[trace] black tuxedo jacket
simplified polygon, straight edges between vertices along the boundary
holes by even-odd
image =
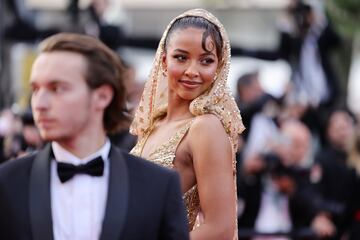
[[[127,240],[144,239],[189,239],[185,210],[182,199],[178,176],[174,171],[163,168],[152,163],[130,155],[112,146],[110,152],[110,171],[107,201],[100,239],[104,240],[121,239]],[[50,143],[44,149],[37,153],[19,159],[8,161],[0,166],[0,239],[23,240],[27,239],[40,240],[54,240],[52,224],[50,193]]]

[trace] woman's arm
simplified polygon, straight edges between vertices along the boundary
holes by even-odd
[[[233,239],[236,226],[236,204],[234,178],[233,159],[231,145],[228,137],[220,121],[215,115],[208,114],[197,117],[189,131],[189,146],[192,154],[195,174],[196,176],[200,201],[201,209],[204,218],[202,225],[190,233],[191,240],[205,239],[207,240],[216,239]]]

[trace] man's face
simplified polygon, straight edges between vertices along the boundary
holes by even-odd
[[[351,141],[353,137],[354,133],[354,122],[350,115],[344,111],[337,111],[331,115],[330,118],[327,130],[329,140],[332,145],[338,148],[345,150],[348,145]]]
[[[95,110],[93,92],[89,89],[85,80],[85,74],[87,67],[85,58],[79,54],[65,51],[56,51],[48,53],[41,53],[35,61],[33,65],[30,79],[32,92],[31,101],[35,121],[44,140],[62,142],[71,141],[79,137],[86,135],[90,128],[95,127],[92,118]]]
[[[253,80],[252,81],[249,85],[245,86],[239,90],[239,94],[243,103],[250,104],[255,103],[258,99],[264,95],[264,92],[262,86],[261,86],[259,81],[257,78],[257,76],[253,76]]]

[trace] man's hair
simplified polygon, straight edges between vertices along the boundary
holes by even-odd
[[[250,85],[254,82],[254,81],[258,79],[259,75],[259,73],[258,71],[254,71],[245,74],[239,77],[237,81],[237,90],[240,90],[238,89],[246,87]]]
[[[40,45],[40,52],[42,53],[46,52],[65,51],[77,53],[81,55],[86,59],[87,67],[85,74],[85,79],[88,86],[91,90],[95,89],[103,85],[108,85],[112,87],[114,96],[108,107],[105,109],[103,123],[105,129],[108,134],[114,132],[120,128],[124,122],[129,121],[128,112],[126,109],[126,92],[124,82],[124,78],[125,68],[119,56],[99,40],[93,37],[85,35],[70,33],[59,33],[44,40]]]

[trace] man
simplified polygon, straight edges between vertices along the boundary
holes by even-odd
[[[253,229],[258,233],[286,233],[293,234],[293,238],[304,238],[302,230],[310,228],[318,237],[327,237],[334,234],[335,228],[332,222],[324,215],[319,210],[316,201],[318,197],[311,187],[309,176],[309,172],[306,166],[311,149],[311,134],[308,128],[302,123],[297,120],[287,120],[282,123],[278,143],[272,142],[273,145],[268,153],[261,154],[250,160],[260,162],[260,167],[254,168],[254,163],[244,161],[241,169],[242,173],[238,186],[239,192],[239,198],[244,204],[244,208],[238,222],[240,237],[243,229],[249,228]],[[273,239],[285,239],[275,237]]]
[[[269,109],[274,107],[276,103],[277,99],[271,95],[265,92],[259,81],[259,72],[258,71],[247,73],[238,78],[237,85],[236,101],[241,112],[243,122],[247,129],[242,135],[245,141],[247,141],[251,131],[252,121],[257,114],[263,112],[268,112]]]
[[[279,43],[275,50],[252,50],[240,48],[233,50],[233,54],[235,54],[266,60],[275,60],[282,59],[288,62],[292,69],[293,75],[295,94],[305,99],[312,108],[322,110],[333,106],[341,99],[338,78],[334,67],[331,62],[331,57],[334,50],[341,46],[341,40],[339,36],[332,27],[331,23],[319,18],[314,7],[307,3],[300,1],[295,1],[294,5],[289,6],[288,11],[294,26],[290,29],[287,27],[280,30]]]
[[[43,140],[50,142],[44,149],[32,155],[3,164],[0,169],[0,239],[101,239],[105,240],[116,239],[188,239],[188,232],[178,177],[173,171],[167,170],[127,154],[112,145],[106,136],[126,120],[123,67],[118,57],[102,43],[93,37],[64,33],[47,38],[40,46],[40,53],[33,65],[30,79],[32,91],[31,103],[35,120]]]

